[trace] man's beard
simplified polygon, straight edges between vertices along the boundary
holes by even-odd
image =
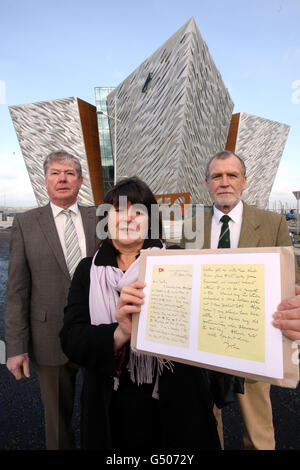
[[[236,197],[234,196],[231,198],[225,198],[221,196],[220,197],[216,196],[214,200],[214,202],[215,206],[224,207],[228,207],[232,208],[236,206],[240,200],[240,197]]]

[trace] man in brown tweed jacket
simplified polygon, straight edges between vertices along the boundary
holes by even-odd
[[[246,170],[244,162],[239,156],[227,151],[222,151],[211,158],[207,165],[206,178],[206,186],[214,204],[210,211],[204,214],[204,241],[203,246],[194,248],[217,248],[220,238],[223,214],[230,215],[229,227],[231,248],[287,246],[291,245],[288,228],[284,216],[268,211],[261,210],[248,205],[241,200],[242,193],[246,187]],[[245,394],[237,394],[244,425],[244,449],[271,450],[275,448],[275,441],[273,424],[272,407],[270,397],[270,385],[262,382],[256,382],[245,379]],[[219,422],[219,428],[222,439],[222,423],[220,410],[216,410],[216,415]],[[284,326],[293,323],[290,319],[288,324],[280,320],[277,326],[284,328]],[[298,270],[296,265],[296,283],[300,286],[300,279]],[[299,305],[299,294],[294,300],[295,306]],[[296,330],[293,337],[298,338]],[[300,294],[299,287],[296,293]],[[188,242],[187,238],[184,243]]]
[[[39,377],[42,399],[45,411],[46,435],[46,449],[72,449],[75,445],[74,438],[71,427],[76,375],[79,368],[68,361],[60,346],[59,334],[63,321],[63,314],[70,284],[70,275],[66,262],[66,249],[64,243],[64,228],[66,217],[62,210],[69,209],[76,230],[82,257],[93,255],[96,250],[96,216],[94,208],[77,206],[77,196],[82,183],[81,166],[77,158],[63,151],[50,153],[44,162],[45,182],[50,202],[45,206],[15,216],[11,235],[10,258],[4,318],[5,322],[5,336],[7,352],[7,367],[17,380],[30,376],[30,358]]]

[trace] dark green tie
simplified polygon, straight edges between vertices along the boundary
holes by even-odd
[[[229,221],[232,219],[227,215],[223,215],[220,220],[222,222],[222,226],[219,240],[218,247],[219,248],[230,248],[230,240]]]

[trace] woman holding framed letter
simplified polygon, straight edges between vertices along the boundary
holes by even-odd
[[[85,369],[82,395],[81,444],[83,449],[151,451],[155,449],[180,451],[208,449],[217,450],[221,448],[213,411],[215,401],[220,407],[225,403],[223,396],[234,398],[234,394],[230,392],[235,382],[233,377],[218,373],[212,373],[204,369],[135,352],[130,347],[132,313],[139,312],[144,300],[143,288],[145,284],[137,281],[140,249],[159,250],[166,249],[163,241],[161,219],[150,216],[159,214],[157,202],[149,187],[137,178],[128,178],[118,183],[106,194],[101,222],[98,226],[102,240],[101,245],[94,258],[86,258],[81,261],[73,277],[61,335],[62,346],[66,356]]]

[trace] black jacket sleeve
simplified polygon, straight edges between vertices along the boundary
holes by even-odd
[[[209,383],[214,402],[219,409],[220,409],[233,403],[236,402],[236,393],[244,394],[244,378],[235,376],[228,374],[211,370],[207,370],[208,378]]]
[[[96,368],[106,375],[112,375],[115,369],[114,346],[113,335],[118,323],[108,324],[102,324],[98,326],[91,325],[89,310],[89,301],[90,271],[92,258],[85,258],[79,264],[74,274],[71,284],[68,299],[68,303],[64,312],[64,323],[60,335],[62,348],[67,357],[73,362],[85,368]]]

